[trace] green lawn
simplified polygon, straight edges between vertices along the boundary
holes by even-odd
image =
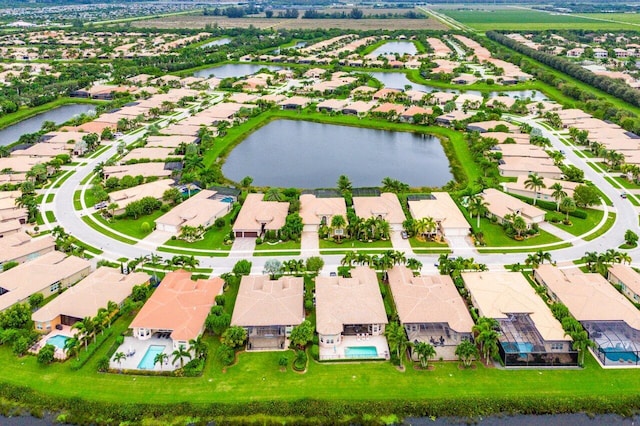
[[[45,211],[45,215],[47,219],[50,223],[52,223],[56,222],[56,218],[54,212],[52,211]]]
[[[295,256],[300,255],[301,242],[293,241],[282,241],[284,242],[273,243],[269,243],[265,242],[255,247],[254,256]],[[276,252],[272,252],[271,250],[277,250]]]
[[[54,183],[53,188],[58,188],[70,177],[74,174],[74,171],[72,170],[65,173]]]
[[[55,196],[55,194],[48,194],[46,198],[46,203],[51,203],[53,200]]]
[[[99,212],[93,215],[95,217],[104,225],[118,232],[137,239],[143,239],[151,233],[145,233],[141,231],[141,226],[145,221],[150,225],[150,229],[153,230],[155,226],[155,220],[164,214],[160,209],[148,215],[142,216],[137,219],[117,219],[110,222],[103,218]]]
[[[383,240],[368,242],[346,239],[339,244],[331,240],[320,239],[319,242],[320,254],[343,254],[347,252],[354,251],[365,252],[369,249],[379,249],[377,250],[373,250],[374,253],[378,253],[383,249],[393,249],[392,244],[390,240]],[[328,249],[334,249],[332,250],[326,250]]]
[[[522,241],[517,241],[511,237],[507,236],[501,225],[492,222],[486,218],[481,218],[480,223],[480,231],[484,233],[484,238],[487,247],[512,247],[537,245],[555,243],[562,243],[561,239],[543,230],[539,231],[539,235],[527,238]]]
[[[182,240],[174,239],[176,240],[171,239],[164,243],[164,245],[172,247],[205,250],[217,250],[228,251],[231,249],[231,245],[225,245],[224,242],[226,238],[230,235],[232,227],[230,223],[230,215],[224,216],[225,222],[225,226],[219,229],[215,227],[211,227],[204,235],[204,239],[190,243]],[[225,256],[229,255],[226,253],[221,254],[212,254],[214,255]]]
[[[74,192],[73,203],[74,209],[77,210],[81,210],[82,208],[80,197],[81,197],[81,191],[79,190]]]
[[[578,15],[565,15],[553,14],[535,10],[500,6],[495,7],[484,5],[474,6],[453,10],[448,8],[437,8],[438,12],[443,13],[459,22],[477,30],[485,31],[494,30],[512,30],[531,31],[551,29],[613,30],[632,29],[637,28],[625,22],[606,22],[585,18],[590,14]]]
[[[564,225],[562,222],[558,223],[551,223],[552,225],[557,227],[576,236],[580,236],[593,229],[599,224],[604,214],[603,210],[591,209],[584,209],[587,213],[587,218],[583,219],[570,216],[571,226]],[[604,226],[602,232],[606,232],[613,224],[613,221],[607,221]],[[566,217],[562,212],[554,213],[559,217]]]
[[[124,243],[133,245],[136,244],[136,241],[121,236],[112,232],[107,229],[105,229],[96,223],[88,216],[83,216],[82,219],[88,226],[110,238],[115,239]],[[99,215],[97,212],[94,216]]]
[[[640,185],[637,184],[628,180],[628,179],[618,176],[614,176],[612,179],[624,188],[627,189],[640,189]]]
[[[409,242],[414,252],[418,254],[446,253],[452,253],[448,246],[446,242],[441,243],[429,240],[423,241],[419,240],[415,237],[409,238]]]

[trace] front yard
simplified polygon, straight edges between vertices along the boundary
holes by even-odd
[[[378,250],[372,250],[373,253],[377,253],[384,249],[392,249],[393,247],[390,240],[366,241],[362,241],[351,239],[343,239],[341,243],[337,243],[332,240],[319,239],[320,254],[343,254],[347,252],[354,251],[365,252],[369,249],[380,249]]]
[[[118,232],[137,239],[143,239],[151,233],[155,226],[155,220],[164,214],[160,209],[150,214],[142,216],[136,219],[112,219],[111,221],[104,219],[99,212],[93,215],[104,225]],[[144,232],[141,228],[143,223],[149,223],[151,232]]]
[[[254,253],[254,256],[295,256],[300,255],[301,244],[300,242],[292,241],[284,241],[273,243],[264,241],[262,244],[256,245]]]

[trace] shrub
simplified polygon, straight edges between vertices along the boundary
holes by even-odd
[[[256,242],[255,240],[256,245],[261,245],[263,241],[259,236],[257,239],[256,237]]]
[[[224,306],[225,302],[225,296],[224,294],[220,294],[215,297],[215,301],[216,305],[223,306]]]
[[[312,311],[314,307],[313,300],[311,299],[305,299],[304,303],[304,307],[307,312]]]
[[[230,347],[225,345],[221,345],[216,352],[216,357],[223,365],[228,366],[234,363],[235,356],[235,351]]]
[[[28,338],[24,336],[23,336],[14,341],[14,342],[12,346],[12,350],[15,355],[20,356],[24,355],[27,351],[29,347],[30,343]]]
[[[98,371],[101,372],[107,372],[109,369],[109,357],[105,356],[103,356],[103,357],[99,359],[97,366]]]
[[[6,271],[11,269],[19,265],[19,263],[15,261],[11,261],[3,264],[2,267],[3,271]]]
[[[55,348],[52,344],[47,344],[42,347],[38,353],[37,358],[37,363],[48,365],[54,361]]]
[[[219,229],[224,227],[226,223],[224,218],[220,217],[221,218],[217,218],[214,223],[215,227],[219,228]]]
[[[195,358],[187,363],[183,368],[183,375],[186,377],[196,377],[201,375],[203,371],[204,367],[204,360],[199,358]]]
[[[145,234],[149,233],[151,229],[150,224],[147,222],[143,222],[140,227],[141,232]]]
[[[301,350],[297,351],[296,350],[296,355],[293,364],[293,368],[297,371],[303,371],[306,369],[307,357],[306,352]]]
[[[311,355],[314,360],[318,361],[319,359],[319,346],[318,344],[314,344],[311,348]]]

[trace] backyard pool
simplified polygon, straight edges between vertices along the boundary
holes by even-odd
[[[501,342],[503,348],[506,353],[518,353],[522,354],[531,353],[533,350],[533,344],[526,342]]]
[[[222,202],[228,203],[232,203],[234,202],[234,198],[232,197],[225,197],[220,200]]]
[[[616,347],[600,348],[599,350],[605,354],[606,358],[610,361],[617,362],[638,363],[639,359],[637,355],[633,352],[629,351],[625,351],[625,349],[621,347]]]
[[[56,335],[47,339],[46,343],[54,346],[60,349],[64,349],[65,348],[65,344],[69,337],[61,335]]]
[[[378,354],[376,346],[363,346],[361,347],[349,347],[345,348],[345,358],[378,358]]]
[[[155,358],[157,354],[164,352],[166,346],[158,345],[150,345],[142,359],[138,365],[137,369],[153,369],[155,365]]]

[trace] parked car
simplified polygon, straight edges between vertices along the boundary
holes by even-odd
[[[97,210],[99,210],[107,207],[107,203],[106,201],[102,201],[102,202],[97,203],[94,205],[94,209]]]
[[[406,231],[402,231],[401,233],[401,237],[404,239],[408,239],[409,237],[408,233]]]
[[[627,197],[627,193],[624,192],[620,194],[621,198],[626,199]]]

